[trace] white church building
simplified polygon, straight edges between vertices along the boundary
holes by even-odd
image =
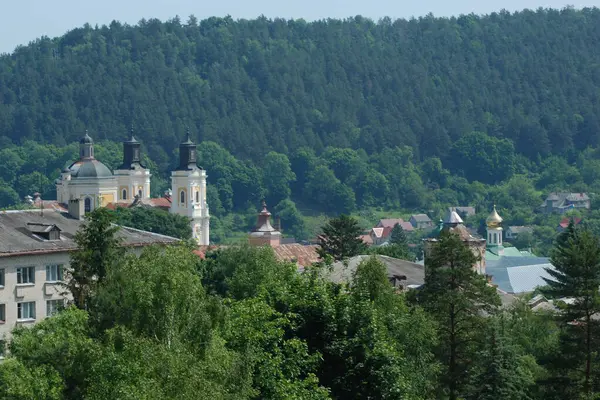
[[[60,178],[56,180],[57,199],[58,203],[64,204],[71,216],[80,219],[96,208],[113,205],[128,206],[134,203],[153,205],[157,199],[151,199],[150,182],[151,172],[141,163],[141,144],[133,136],[123,143],[124,149],[123,164],[113,172],[105,165],[94,157],[94,146],[92,138],[87,133],[80,141],[80,158],[62,171]],[[172,194],[166,198],[169,212],[189,218],[194,237],[199,245],[209,245],[210,231],[210,218],[206,195],[206,171],[198,167],[196,159],[196,146],[188,137],[186,141],[180,144],[180,161],[178,166],[171,174]]]

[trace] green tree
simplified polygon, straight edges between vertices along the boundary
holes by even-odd
[[[188,218],[158,208],[146,207],[136,207],[132,208],[118,207],[114,212],[115,218],[114,222],[119,225],[130,227],[182,239],[192,239],[192,230]]]
[[[390,241],[389,239],[390,244],[398,245],[403,246],[407,246],[408,242],[405,231],[404,230],[400,224],[395,224],[391,232],[390,237]]]
[[[485,327],[484,313],[493,313],[501,303],[494,287],[488,285],[485,277],[480,275],[472,267],[478,260],[470,248],[455,233],[442,231],[438,241],[433,244],[430,255],[425,258],[425,285],[420,297],[423,305],[438,324],[438,332],[440,344],[437,350],[438,359],[443,366],[442,378],[440,384],[441,395],[446,396],[451,400],[455,400],[466,394],[472,360],[477,352],[481,338],[479,334]]]
[[[319,238],[319,247],[317,251],[321,259],[325,259],[328,255],[337,261],[352,257],[360,254],[366,250],[366,246],[360,237],[361,233],[361,229],[358,224],[357,220],[347,215],[340,215],[339,217],[332,219],[322,228],[322,232]]]
[[[561,355],[557,366],[560,379],[572,398],[591,398],[599,390],[594,381],[599,372],[595,344],[599,337],[599,326],[594,317],[600,310],[600,294],[597,289],[600,285],[600,242],[589,230],[575,228],[572,221],[568,228],[557,237],[556,246],[551,253],[551,261],[554,269],[546,269],[551,278],[545,280],[548,286],[545,292],[553,298],[572,298],[576,300],[566,305],[560,316],[561,338]]]
[[[86,221],[82,228],[77,232],[74,239],[77,245],[77,250],[71,254],[70,269],[67,281],[65,285],[72,296],[74,304],[81,309],[87,310],[90,306],[89,302],[99,284],[101,284],[109,269],[122,259],[125,250],[120,245],[120,239],[118,235],[119,228],[113,224],[114,216],[107,208],[98,208],[86,215]]]
[[[288,198],[278,203],[274,210],[275,215],[280,218],[282,226],[282,230],[285,234],[289,233],[291,235],[297,240],[304,240],[308,238],[308,234],[302,214],[298,210],[294,202]]]
[[[62,389],[63,384],[58,373],[50,368],[42,366],[37,366],[29,368],[25,366],[22,362],[13,358],[9,358],[0,364],[0,397],[4,399],[19,400],[58,400],[63,399],[62,393]]]
[[[269,152],[265,157],[263,172],[263,180],[266,191],[266,199],[269,204],[277,204],[289,197],[291,193],[291,183],[295,181],[296,177],[293,171],[292,172],[290,161],[286,155],[274,152]]]

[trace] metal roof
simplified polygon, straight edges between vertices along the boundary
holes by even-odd
[[[389,278],[396,276],[404,276],[407,278],[402,284],[409,285],[420,285],[424,284],[424,267],[422,265],[408,261],[380,255],[376,255],[377,260],[383,263],[386,267],[387,274]],[[325,269],[323,272],[328,279],[336,283],[351,282],[357,268],[360,263],[369,259],[370,255],[361,255],[350,258],[344,262],[340,261],[333,264],[331,269]]]
[[[84,223],[84,221],[73,218],[66,213],[49,209],[43,211],[43,216],[41,210],[24,210],[4,211],[0,212],[0,257],[28,254],[40,254],[71,251],[77,248],[73,237]],[[180,239],[127,227],[122,227],[117,234],[121,239],[124,246],[140,247],[155,244],[174,244]],[[55,226],[61,231],[60,240],[48,241],[42,239],[33,234],[29,228],[31,224]]]

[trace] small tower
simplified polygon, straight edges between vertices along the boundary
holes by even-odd
[[[88,135],[87,129],[85,135],[80,141],[80,158],[81,160],[85,160],[94,159],[94,152],[93,141],[91,137]]]
[[[443,220],[441,220],[438,228],[433,230],[427,238],[423,239],[424,243],[424,253],[425,261],[430,257],[440,234],[443,231],[448,231],[458,235],[464,244],[469,248],[478,259],[472,267],[478,273],[484,275],[486,270],[485,252],[486,250],[486,240],[472,236],[468,229],[464,225],[462,219],[453,207],[448,212]]]
[[[206,195],[206,171],[196,165],[196,145],[190,140],[189,133],[186,141],[180,144],[180,159],[179,165],[176,170],[171,172],[172,198],[170,212],[184,216],[190,219],[193,235],[199,245],[209,245],[209,222],[210,218]]]
[[[495,204],[493,210],[487,218],[486,220],[487,230],[487,246],[490,251],[497,254],[501,256],[504,252],[504,248],[502,242],[502,237],[503,229],[501,225],[503,220],[497,212]]]
[[[262,207],[262,211],[258,214],[257,223],[255,227],[249,235],[249,244],[256,246],[267,246],[276,247],[280,245],[281,237],[281,232],[274,228],[270,223],[271,214],[268,210],[265,202],[263,200]]]
[[[150,180],[151,176],[150,172],[141,162],[141,143],[135,139],[132,128],[130,139],[123,142],[123,163],[115,172],[118,185],[118,200],[122,202],[133,202],[137,195],[141,201],[150,199]]]

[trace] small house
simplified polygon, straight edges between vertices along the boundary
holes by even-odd
[[[433,224],[432,220],[425,214],[415,214],[417,215],[412,215],[409,221],[414,228],[417,229],[425,229],[430,228],[434,225]]]

